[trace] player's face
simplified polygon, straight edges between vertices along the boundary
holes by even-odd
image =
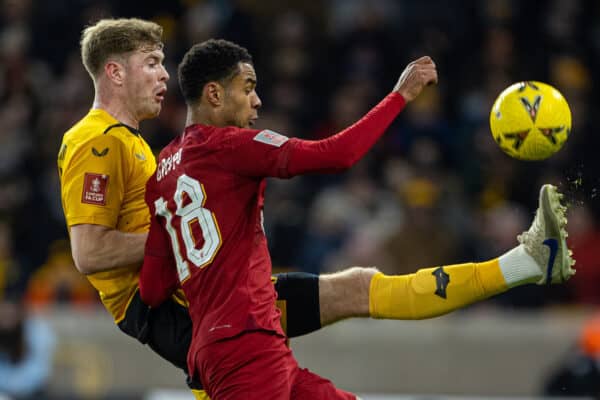
[[[254,67],[248,63],[239,63],[240,71],[229,83],[225,89],[225,97],[224,106],[222,110],[223,118],[227,125],[234,126],[241,128],[249,128],[254,124],[258,117],[258,110],[262,104],[260,99],[256,92],[256,87],[257,81]]]
[[[128,100],[137,120],[139,121],[156,117],[160,113],[162,105],[167,89],[167,83],[169,76],[163,64],[164,54],[162,50],[157,49],[140,49],[133,52],[129,57],[125,66],[126,78],[124,82],[127,92]]]

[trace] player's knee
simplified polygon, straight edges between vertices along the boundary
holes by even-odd
[[[351,317],[369,317],[369,296],[371,280],[378,271],[376,268],[368,267],[352,267],[333,274],[321,275],[319,283],[319,289],[321,320],[322,325],[327,325],[340,320]]]
[[[379,270],[375,267],[351,267],[363,278],[365,278],[370,280],[375,274],[379,272]]]
[[[356,266],[350,268],[349,271],[352,275],[357,277],[357,279],[369,279],[379,271],[376,267],[364,267]]]
[[[357,289],[363,289],[368,290],[372,277],[379,272],[377,268],[373,267],[366,267],[354,266],[333,274],[322,275],[319,280],[328,281],[333,285],[341,283],[345,285],[350,285]]]
[[[368,292],[369,290],[371,281],[374,275],[379,272],[377,268],[373,267],[354,267],[357,268],[356,274],[359,276],[361,286]]]

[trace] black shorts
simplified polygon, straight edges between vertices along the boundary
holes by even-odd
[[[151,309],[143,303],[138,290],[135,294],[126,311],[125,317],[118,325],[123,332],[147,345],[160,356],[187,373],[187,354],[191,342],[192,330],[192,324],[187,308],[171,299],[167,300],[158,307]],[[297,337],[321,329],[320,316],[318,275],[303,273],[284,273],[275,275],[274,283],[280,305],[282,309],[282,325],[289,337]],[[193,389],[200,389],[197,383],[192,383],[188,378],[188,385]]]

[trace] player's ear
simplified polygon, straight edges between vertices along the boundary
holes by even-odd
[[[125,76],[125,69],[123,65],[116,61],[111,60],[105,64],[104,69],[106,76],[114,83],[119,86],[123,85],[124,80]]]
[[[224,95],[224,88],[217,82],[208,82],[204,87],[202,96],[208,101],[208,103],[216,107],[221,106],[223,101]]]

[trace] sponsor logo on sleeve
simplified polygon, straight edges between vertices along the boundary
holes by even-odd
[[[254,138],[254,140],[263,143],[273,146],[277,147],[281,147],[283,144],[289,140],[289,138],[276,132],[269,130],[263,130],[257,134]]]
[[[109,179],[108,175],[92,173],[85,173],[82,197],[82,203],[97,205],[106,205],[106,199],[107,187]]]
[[[435,276],[436,282],[436,289],[434,294],[444,299],[448,298],[447,297],[447,288],[450,281],[450,276],[444,271],[443,267],[439,267],[431,273]]]

